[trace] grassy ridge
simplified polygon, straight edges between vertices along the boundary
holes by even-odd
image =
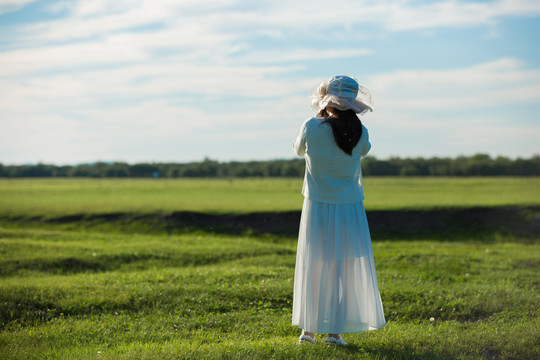
[[[0,358],[19,359],[64,358],[125,358],[295,359],[314,358],[355,359],[414,359],[471,358],[530,359],[540,356],[537,344],[540,340],[539,285],[537,274],[540,269],[540,245],[419,242],[375,242],[374,248],[380,288],[388,324],[380,331],[345,335],[352,347],[345,349],[327,348],[321,345],[299,347],[294,345],[299,331],[290,325],[295,247],[295,241],[270,242],[260,238],[192,235],[169,236],[80,233],[69,231],[7,229],[0,230],[0,325]]]
[[[165,213],[173,211],[191,211],[221,213],[249,213],[259,211],[281,211],[300,210],[302,202],[301,189],[302,179],[281,179],[236,179],[232,180],[216,179],[20,179],[11,180],[0,179],[0,215],[41,216],[57,216],[75,214],[98,214],[122,212],[131,213]],[[368,210],[387,209],[406,209],[510,205],[540,205],[540,178],[369,178],[364,179],[366,196],[365,205]]]

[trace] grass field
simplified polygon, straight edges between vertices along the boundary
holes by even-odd
[[[295,346],[299,330],[290,325],[290,319],[296,243],[293,237],[228,235],[197,233],[159,236],[143,225],[137,233],[71,228],[53,225],[27,227],[13,216],[60,216],[77,213],[198,211],[217,212],[269,211],[264,204],[273,204],[272,211],[299,210],[301,180],[198,181],[112,180],[0,180],[0,266],[0,359],[531,359],[540,358],[540,242],[493,241],[489,239],[443,242],[428,239],[400,241],[378,238],[373,244],[378,277],[387,323],[382,330],[344,336],[351,345],[347,348],[326,347],[321,342],[313,346]],[[399,179],[366,179],[366,194],[373,208],[425,208],[512,205],[539,205],[538,179]],[[470,197],[455,198],[458,190],[469,186]],[[386,205],[395,193],[398,204]]]
[[[0,179],[0,215],[55,216],[86,213],[97,214],[120,212],[135,213],[160,213],[185,210],[218,213],[248,213],[258,211],[277,211],[300,210],[302,202],[302,179],[237,179],[231,180],[211,179],[69,179]],[[364,178],[366,209],[405,209],[510,205],[540,205],[540,178],[399,178]]]

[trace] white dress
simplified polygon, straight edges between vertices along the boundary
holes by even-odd
[[[303,192],[305,196],[300,224],[295,272],[292,323],[308,332],[321,333],[350,333],[378,329],[385,325],[384,313],[377,282],[370,233],[362,200],[364,196],[362,190],[360,166],[361,157],[366,155],[370,148],[367,129],[363,128],[362,138],[350,156],[341,151],[335,143],[330,126],[322,123],[321,119],[313,118],[305,122],[294,146],[299,155],[304,155],[306,159],[306,176]]]

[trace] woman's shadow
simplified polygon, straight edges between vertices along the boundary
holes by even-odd
[[[347,358],[353,355],[357,358],[362,359],[363,355],[379,359],[409,359],[413,360],[417,359],[426,360],[454,359],[457,358],[447,353],[421,352],[415,351],[412,347],[406,346],[401,346],[398,348],[387,344],[383,347],[372,348],[359,345],[350,344],[346,347],[329,345],[328,348],[332,351],[338,353],[348,354]]]

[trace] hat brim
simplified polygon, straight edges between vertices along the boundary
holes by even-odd
[[[340,97],[330,94],[326,94],[323,98],[317,99],[313,99],[312,106],[317,112],[322,110],[328,107],[333,107],[339,110],[344,111],[349,109],[353,111],[358,114],[363,114],[369,111],[373,111],[373,106],[369,103],[358,98],[348,98]]]

